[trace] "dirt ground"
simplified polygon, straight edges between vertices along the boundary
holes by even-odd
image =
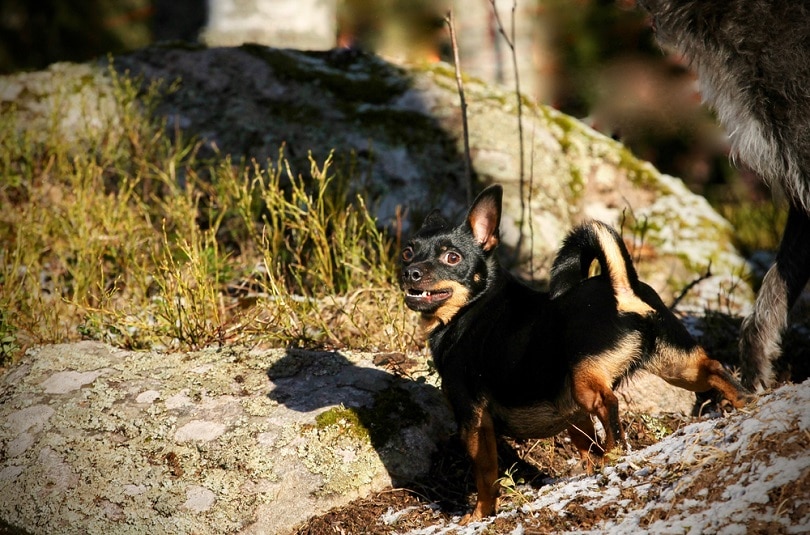
[[[389,489],[313,518],[296,531],[296,535],[358,534],[362,533],[389,534],[429,527],[441,519],[449,522],[470,509],[475,497],[475,487],[470,464],[457,437],[452,437],[434,458],[431,474],[426,480],[394,489]],[[508,471],[511,476],[503,481],[502,504],[513,503],[520,506],[520,484],[538,488],[551,481],[584,473],[576,451],[565,433],[551,439],[523,440],[500,439],[499,444],[499,465],[502,472]],[[640,415],[632,415],[623,421],[631,450],[637,450],[657,442],[662,435],[671,433],[695,419],[689,417],[671,416],[651,418]],[[558,514],[539,515],[535,518],[523,520],[524,533],[548,533],[564,529],[588,529],[605,512],[590,511],[572,504],[562,524]],[[504,519],[495,527],[498,533],[508,533],[517,527],[514,519]],[[403,512],[397,517],[395,525],[387,524],[384,519],[389,511]]]

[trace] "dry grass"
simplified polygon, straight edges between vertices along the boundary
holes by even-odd
[[[67,342],[81,338],[99,339],[127,348],[193,349],[213,344],[236,343],[293,346],[344,346],[402,350],[414,344],[415,323],[393,285],[393,240],[379,229],[360,196],[348,194],[352,178],[332,172],[329,161],[313,162],[308,176],[293,176],[281,150],[275,162],[233,162],[228,155],[201,161],[195,143],[176,133],[170,138],[164,124],[151,114],[161,89],[155,85],[142,90],[138,81],[116,76],[112,70],[117,121],[85,146],[68,143],[58,134],[61,115],[53,114],[53,131],[32,133],[19,126],[14,109],[1,110],[0,130],[0,296],[0,361],[8,361],[30,344]]]

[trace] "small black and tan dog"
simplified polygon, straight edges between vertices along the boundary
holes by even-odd
[[[420,313],[443,389],[453,409],[461,438],[474,465],[478,499],[474,510],[462,520],[465,524],[496,512],[498,465],[496,447],[496,432],[517,438],[546,438],[568,429],[571,439],[590,468],[593,454],[624,444],[615,387],[641,367],[675,385],[698,392],[716,389],[737,408],[745,403],[747,392],[720,363],[709,358],[649,285],[640,282],[621,238],[610,226],[596,222],[585,223],[569,233],[553,265],[549,292],[538,292],[522,284],[499,265],[494,251],[499,243],[502,193],[501,186],[490,186],[478,196],[461,226],[453,226],[437,212],[432,212],[402,251],[400,282],[408,308]],[[591,415],[597,416],[605,430],[605,442],[598,448]],[[588,278],[589,267],[597,259],[602,274]]]

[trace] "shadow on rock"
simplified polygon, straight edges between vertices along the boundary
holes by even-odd
[[[460,512],[466,509],[475,487],[469,459],[455,431],[456,427],[449,409],[439,389],[419,379],[413,380],[385,370],[375,365],[390,365],[381,354],[372,361],[354,360],[338,352],[288,350],[285,356],[271,366],[268,375],[274,386],[269,394],[270,398],[292,410],[302,413],[313,413],[313,427],[324,430],[334,426],[340,427],[343,435],[351,435],[360,442],[368,440],[387,471],[393,485],[408,489],[421,499],[440,504],[442,511]],[[518,478],[537,487],[549,476],[524,460],[509,443],[499,440],[499,465]],[[408,359],[396,354],[395,359]]]
[[[288,350],[286,355],[269,367],[268,376],[274,386],[269,394],[270,398],[296,412],[313,413],[311,422],[303,425],[325,431],[318,436],[328,435],[327,430],[338,428],[341,439],[352,438],[361,448],[364,443],[369,443],[379,457],[394,485],[402,485],[424,477],[430,470],[432,456],[437,450],[437,444],[453,430],[452,418],[439,390],[423,380],[411,380],[377,367],[369,360],[353,360],[338,352],[323,352],[296,350]]]

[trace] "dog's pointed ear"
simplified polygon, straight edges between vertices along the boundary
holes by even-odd
[[[502,186],[494,185],[487,188],[479,194],[469,211],[467,219],[475,239],[485,252],[495,248],[499,242],[499,228],[501,216],[502,196]]]
[[[449,225],[449,223],[445,217],[442,214],[439,209],[434,209],[427,215],[423,223],[423,227],[433,228],[438,227],[445,227]]]
[[[432,233],[446,228],[450,225],[448,221],[441,213],[439,209],[434,209],[427,215],[418,232],[422,234]]]

